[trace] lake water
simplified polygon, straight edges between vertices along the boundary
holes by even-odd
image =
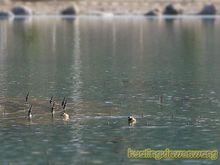
[[[119,17],[114,18],[88,17],[80,17],[75,19],[49,18],[31,18],[0,21],[0,142],[0,164],[6,165],[11,164],[21,165],[38,164],[64,165],[77,164],[186,164],[219,164],[220,160],[198,159],[164,160],[142,159],[127,159],[127,149],[143,149],[147,148],[156,149],[186,149],[211,150],[220,149],[220,48],[220,19],[188,18],[164,19],[147,19],[143,17]],[[64,97],[67,98],[67,112],[70,116],[70,121],[63,121],[60,115],[61,111],[58,107],[53,118],[50,113],[49,99],[53,96],[58,105]],[[25,101],[25,97],[28,91],[30,92],[29,103],[33,105],[33,117],[30,121],[26,117],[29,105]],[[127,118],[131,114],[137,118],[137,123],[133,126],[128,125]],[[157,103],[160,96],[164,97],[162,105]]]

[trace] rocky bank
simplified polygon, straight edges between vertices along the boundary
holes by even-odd
[[[214,15],[219,14],[220,8],[220,0],[206,1],[208,0],[43,0],[0,0],[0,16],[10,16],[14,15],[18,16],[29,15],[67,15],[71,16],[76,15],[144,15],[148,16],[171,15],[182,15],[180,14],[189,15]]]

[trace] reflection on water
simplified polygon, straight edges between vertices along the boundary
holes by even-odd
[[[29,164],[33,162],[40,164],[118,164],[119,160],[123,164],[143,164],[162,163],[159,161],[127,158],[127,148],[138,149],[148,148],[157,149],[220,149],[219,136],[220,122],[219,118],[220,96],[219,92],[220,74],[219,76],[220,64],[219,48],[220,24],[219,19],[161,19],[129,18],[114,18],[108,19],[92,17],[82,17],[77,19],[37,18],[0,21],[0,140],[2,144],[0,150],[0,164]],[[164,160],[163,164],[219,164],[219,161],[203,160]],[[59,104],[63,97],[67,97],[67,111],[70,116],[70,122],[63,121],[59,114],[63,111]],[[25,101],[26,92],[30,90],[30,104],[33,104],[33,120],[27,120],[28,105]],[[57,103],[54,117],[51,117],[49,100],[53,95]],[[134,115],[137,119],[137,124],[133,126],[128,126],[127,119],[128,115]],[[164,99],[162,104],[158,101],[161,95]]]

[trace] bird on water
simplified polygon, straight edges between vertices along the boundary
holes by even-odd
[[[62,101],[61,106],[63,107],[66,99],[65,96]]]
[[[29,97],[29,90],[26,96],[25,101],[27,102]]]
[[[64,121],[68,121],[70,118],[68,114],[64,111],[61,115]]]
[[[63,105],[63,109],[65,110],[67,104],[67,100],[66,99]]]
[[[54,111],[55,107],[55,102],[54,100],[52,107],[51,106],[51,111],[52,117],[55,113],[55,109]]]
[[[52,104],[53,100],[53,95],[50,99],[49,103]]]
[[[64,96],[64,98],[61,105],[62,105],[63,111],[61,115],[64,121],[68,121],[70,118],[68,114],[67,115],[66,110],[67,100],[65,98]]]
[[[30,105],[28,112],[28,116],[27,116],[30,120],[32,117],[32,112],[31,114],[32,110],[32,105]]]
[[[129,125],[133,125],[136,124],[136,120],[135,117],[131,116],[130,117],[129,115],[128,120]]]

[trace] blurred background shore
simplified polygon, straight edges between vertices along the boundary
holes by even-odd
[[[0,0],[0,16],[4,16],[12,14],[15,15],[55,15],[59,14],[64,15],[110,15],[148,15],[152,16],[167,15],[179,15],[177,14],[193,15],[197,14],[204,15],[215,15],[220,13],[220,0],[211,0],[213,1],[205,0]]]

